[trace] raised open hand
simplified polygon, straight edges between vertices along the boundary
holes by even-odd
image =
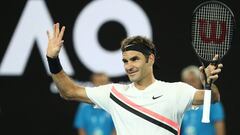
[[[61,49],[61,48],[63,45],[64,40],[62,40],[64,34],[65,28],[65,26],[62,27],[60,31],[60,25],[61,24],[57,23],[56,24],[55,23],[53,27],[53,31],[51,34],[48,30],[47,32],[48,38],[48,42],[47,53],[46,55],[51,58],[56,58],[58,55]]]

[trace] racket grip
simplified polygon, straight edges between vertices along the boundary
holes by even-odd
[[[210,121],[210,113],[211,99],[211,90],[205,90],[204,95],[203,111],[202,119],[202,123],[209,123]]]
[[[211,90],[211,84],[212,80],[211,79],[210,83],[206,83],[204,86],[204,89]]]

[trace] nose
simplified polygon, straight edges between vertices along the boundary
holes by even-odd
[[[132,69],[133,68],[133,64],[130,62],[128,62],[124,64],[125,70],[128,71]]]

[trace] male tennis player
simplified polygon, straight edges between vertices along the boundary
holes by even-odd
[[[47,52],[47,57],[52,77],[59,90],[62,97],[69,100],[78,100],[89,103],[93,103],[104,109],[111,114],[115,125],[116,129],[118,135],[176,135],[180,135],[180,126],[184,111],[189,108],[193,104],[202,104],[205,90],[198,90],[185,83],[178,82],[174,83],[170,83],[158,80],[155,79],[153,73],[153,65],[155,61],[155,46],[149,39],[139,36],[129,37],[123,40],[121,46],[123,61],[125,70],[129,78],[132,83],[127,85],[125,84],[119,84],[115,83],[91,88],[80,86],[68,77],[61,67],[58,55],[61,49],[63,42],[62,38],[64,34],[65,29],[64,25],[61,30],[58,22],[54,27],[53,33],[48,33],[48,39],[49,37]],[[206,70],[208,78],[215,80],[218,78],[218,75],[221,71],[222,64],[219,64],[216,70],[213,65],[209,65]],[[212,93],[214,102],[219,100],[219,93],[214,91]]]

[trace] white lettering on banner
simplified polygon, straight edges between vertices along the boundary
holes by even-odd
[[[90,2],[80,13],[74,25],[73,36],[74,47],[78,57],[87,68],[93,72],[106,72],[111,77],[117,77],[125,74],[121,60],[121,50],[113,51],[109,51],[101,47],[101,46],[97,38],[97,33],[103,24],[109,21],[116,21],[123,25],[126,31],[128,36],[135,35],[143,35],[152,39],[152,31],[150,23],[146,14],[137,4],[132,1],[124,0],[101,0]],[[0,75],[15,76],[19,76],[23,74],[32,51],[35,40],[40,53],[41,57],[48,74],[50,73],[48,67],[45,54],[47,46],[47,41],[46,30],[51,29],[53,24],[50,14],[44,1],[28,0],[14,32],[4,56],[0,65]],[[67,55],[66,51],[63,47],[60,54],[61,64],[68,75],[73,75],[74,71]]]
[[[82,10],[75,23],[73,37],[74,44],[75,50],[77,55],[84,65],[88,67],[91,71],[96,72],[102,72],[100,71],[106,72],[109,76],[113,77],[120,76],[125,74],[122,63],[121,58],[121,50],[113,51],[108,51],[101,47],[98,41],[97,33],[102,24],[106,23],[108,21],[113,21],[113,20],[118,22],[124,26],[127,32],[128,36],[133,35],[143,35],[147,37],[152,38],[152,33],[151,26],[146,14],[144,12],[137,4],[132,1],[124,0],[101,0],[97,1],[93,1],[89,4]]]
[[[39,1],[31,0],[27,1],[27,2],[19,21],[16,27],[16,29],[4,56],[2,62],[0,66],[0,75],[6,75],[11,76],[22,75],[26,66],[27,62],[29,58],[35,41],[37,42],[37,46],[40,52],[42,60],[43,60],[46,70],[50,73],[48,67],[46,59],[46,54],[45,54],[47,46],[47,39],[46,30],[52,29],[53,23],[47,8],[44,2],[45,1],[37,0]],[[71,75],[74,74],[74,71],[67,56],[66,52],[64,48],[62,48],[61,52],[59,57],[61,57],[61,62],[63,67],[66,72],[67,73]]]

